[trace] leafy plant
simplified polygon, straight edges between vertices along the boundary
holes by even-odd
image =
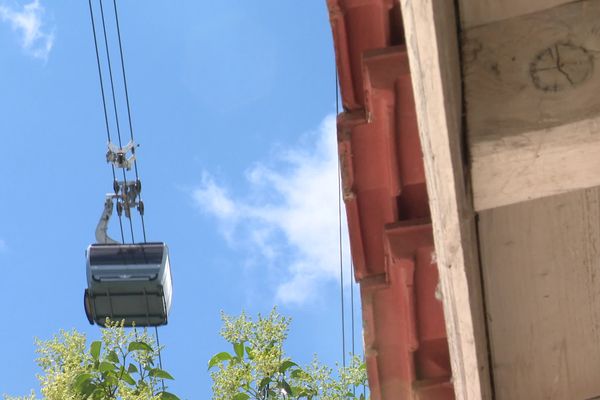
[[[92,342],[88,350],[85,336],[75,331],[69,332],[62,331],[49,341],[36,341],[38,357],[37,361],[44,373],[39,377],[43,399],[50,400],[178,400],[177,396],[162,389],[164,379],[173,380],[169,373],[157,367],[155,363],[158,357],[159,349],[153,337],[145,331],[139,334],[134,330],[125,331],[123,324],[107,321],[107,329],[102,329],[102,340]],[[30,396],[18,398],[4,397],[8,400],[36,400],[32,393]]]
[[[235,318],[222,313],[223,327],[220,334],[232,345],[232,352],[225,351],[215,354],[209,361],[208,366],[213,382],[213,400],[258,400],[299,399],[316,400],[365,399],[365,395],[359,389],[366,386],[366,370],[364,364],[358,357],[352,357],[350,366],[338,369],[337,377],[333,375],[333,370],[321,364],[315,356],[311,364],[303,368],[286,356],[283,347],[287,337],[291,320],[280,315],[274,308],[266,318],[259,315],[255,322],[244,313]]]

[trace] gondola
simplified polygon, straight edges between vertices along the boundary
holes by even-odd
[[[172,298],[172,286],[168,248],[164,243],[129,244],[91,244],[86,251],[87,265],[87,287],[84,298],[86,315],[90,323],[105,326],[106,319],[119,322],[124,321],[124,326],[158,326],[167,324]]]

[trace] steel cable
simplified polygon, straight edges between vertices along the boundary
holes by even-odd
[[[354,290],[354,277],[353,262],[350,254],[350,279],[351,277],[350,283],[350,287],[351,309],[351,338],[352,342],[351,351],[354,357],[355,351],[355,313]]]
[[[112,65],[111,61],[107,34],[105,20],[103,5],[103,0],[99,0],[104,38],[106,52],[107,62],[109,73],[109,79],[111,87],[116,126],[117,130],[119,147],[122,148],[122,141],[121,136],[119,119],[116,99],[115,88],[112,70]],[[132,243],[135,243],[133,225],[131,213],[129,213],[129,221],[131,236]],[[125,169],[122,170],[123,176],[123,180],[125,188],[127,187],[127,181]]]
[[[341,311],[342,355],[342,361],[343,367],[346,367],[346,349],[345,326],[345,309],[344,304],[345,300],[344,291],[343,255],[342,236],[341,203],[341,196],[342,190],[340,161],[338,156],[337,172],[338,184],[338,222],[339,256],[340,278]],[[335,78],[335,89],[336,111],[336,120],[339,114],[339,79],[336,67]]]
[[[350,289],[351,311],[351,352],[353,359],[355,355],[355,313],[354,290],[354,273],[352,255],[350,253]],[[353,394],[356,395],[356,385],[353,385]]]
[[[104,14],[103,1],[99,0],[104,41],[111,88],[115,121],[117,130],[119,147],[122,148],[122,141],[114,81],[111,62],[105,15]],[[103,106],[108,142],[111,143],[110,126],[106,101],[98,43],[96,31],[95,20],[93,11],[92,0],[88,0],[93,33],[97,64],[100,82]],[[134,139],[130,104],[124,62],[124,58],[116,0],[113,1],[118,40],[122,75],[127,107],[127,111],[131,142],[134,143]],[[159,365],[162,371],[162,358],[158,328],[154,326],[158,351]],[[144,216],[140,211],[144,243],[147,243]],[[122,216],[119,214],[119,222],[122,242],[125,243]],[[139,182],[139,172],[136,159],[134,159],[134,167],[136,182]],[[133,227],[132,218],[129,219],[132,243],[135,243],[134,231]],[[117,181],[116,177],[115,166],[111,163],[113,177],[113,181]],[[125,170],[123,168],[123,183],[127,187],[127,178]],[[163,392],[165,389],[164,379],[161,379],[161,385]],[[135,143],[132,149],[132,154],[135,154]],[[141,196],[138,192],[138,198],[141,203]]]
[[[159,363],[159,367],[162,371],[163,369],[162,359],[160,343],[159,337],[158,328],[159,327],[155,326],[155,332],[157,344],[158,352]],[[165,391],[165,388],[164,379],[161,379],[161,384],[163,392]]]
[[[117,8],[116,0],[113,0],[113,4],[116,24],[119,48],[122,73],[127,110],[130,135],[131,142],[134,143],[134,136],[132,123],[131,110],[128,92],[128,88],[125,69],[123,51],[120,28],[118,13]],[[144,216],[143,212],[140,212],[144,242],[147,243]],[[134,159],[134,169],[135,173],[136,181],[139,181],[139,174],[138,170],[137,159]],[[142,202],[141,193],[138,193],[139,200]],[[136,155],[135,154],[135,145],[132,150],[132,154]]]
[[[130,135],[130,139],[134,146],[131,153],[135,155],[135,145],[131,112],[131,108],[129,98],[127,81],[124,60],[124,55],[122,43],[118,11],[116,0],[113,0],[113,4],[119,49],[121,67],[127,111]],[[161,370],[163,369],[162,362],[162,358],[158,328],[155,325],[155,333],[157,342],[159,362],[159,366]],[[148,242],[147,241],[144,216],[143,212],[140,212],[142,226],[142,230],[144,243]],[[140,181],[139,176],[139,172],[137,163],[137,159],[134,159],[134,170],[136,179],[136,183]],[[161,385],[163,392],[165,389],[164,379],[161,379]],[[142,202],[141,193],[138,193],[138,198],[140,202]]]
[[[119,49],[121,67],[127,111],[131,143],[133,143],[132,154],[135,154],[135,146],[132,121],[131,112],[124,61],[124,57],[117,6],[116,0],[113,0],[113,4]],[[163,368],[160,341],[158,327],[154,326],[158,350],[159,366],[162,371]],[[107,46],[107,56],[109,64],[110,77],[113,90],[113,99],[115,107],[115,113],[117,120],[117,127],[119,127],[114,90],[112,71],[110,67],[110,57],[108,51],[108,43]],[[144,217],[143,212],[140,212],[144,242],[145,244],[147,242]],[[136,180],[136,182],[139,182],[139,172],[137,163],[137,159],[134,159],[134,169]],[[107,38],[105,26],[104,14],[102,13],[105,40],[107,43]],[[164,379],[161,379],[161,385],[163,392],[165,389]],[[133,240],[133,229],[131,220],[130,218],[130,223],[132,234],[132,242]],[[121,147],[121,141],[120,130],[118,130],[119,134],[119,144]],[[141,197],[141,193],[138,193],[138,198],[140,202],[142,201]],[[100,5],[102,10],[102,0],[100,0]],[[125,177],[125,171],[123,171],[124,175]]]
[[[91,0],[88,0],[91,22],[92,26],[95,49],[99,78],[102,98],[103,108],[108,142],[111,143],[110,127],[106,103],[106,98],[104,88],[102,72],[97,39],[96,31],[95,22]],[[119,223],[122,243],[125,243],[123,226],[122,221],[121,215],[119,215]],[[110,165],[112,166],[112,171],[113,181],[116,181],[116,175],[114,165]]]

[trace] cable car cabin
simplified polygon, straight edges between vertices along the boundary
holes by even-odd
[[[86,251],[87,265],[87,277],[88,287],[85,292],[84,303],[86,314],[90,323],[105,326],[107,316],[113,321],[124,321],[125,326],[158,326],[167,324],[167,317],[171,306],[172,294],[172,285],[168,251],[168,247],[163,243],[146,243],[142,244],[91,244]]]

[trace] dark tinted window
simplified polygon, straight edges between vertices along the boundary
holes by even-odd
[[[90,263],[92,266],[103,265],[123,265],[158,264],[162,263],[164,248],[164,244],[145,244],[143,245],[93,245],[90,249]]]

